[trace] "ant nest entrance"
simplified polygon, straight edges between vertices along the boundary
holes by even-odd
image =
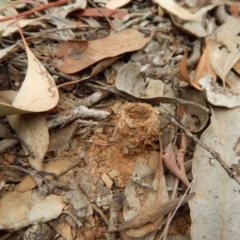
[[[143,103],[126,103],[120,108],[122,109],[118,112],[117,119],[117,124],[114,131],[113,136],[113,141],[118,142],[119,145],[124,154],[129,154],[140,153],[144,148],[155,145],[154,143],[158,138],[160,127],[159,112],[150,105]]]

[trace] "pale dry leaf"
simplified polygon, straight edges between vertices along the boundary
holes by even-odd
[[[1,0],[0,3],[0,7],[3,9],[7,6],[11,5],[10,4],[8,0]]]
[[[29,48],[25,44],[28,60],[28,67],[26,76],[24,81],[17,95],[12,104],[13,107],[21,109],[27,111],[36,112],[40,112],[49,110],[53,108],[57,105],[59,98],[58,90],[55,84],[55,81],[44,67],[33,54]]]
[[[8,116],[8,120],[11,126],[15,131],[20,139],[24,142],[34,156],[34,158],[30,156],[28,158],[29,163],[31,167],[39,171],[42,171],[42,162],[46,153],[48,147],[49,141],[49,133],[46,125],[46,121],[44,117],[40,115],[36,114],[26,114],[22,115],[18,115]]]
[[[29,191],[22,193],[15,191],[5,193],[0,200],[0,230],[5,229],[20,229],[32,224],[40,222],[45,222],[57,218],[62,212],[62,210],[66,204],[62,202],[62,197],[52,194],[47,196],[43,199],[41,195],[39,194],[37,190],[32,190],[34,191]]]
[[[169,1],[163,0],[156,0],[152,1],[159,4],[159,5],[170,13],[171,13],[179,17],[180,19],[198,22],[201,22],[204,14],[215,7],[214,5],[209,5],[202,8],[196,12],[194,13],[192,13],[186,9],[185,9],[181,7],[173,0],[167,0]]]
[[[19,46],[19,42],[16,43],[8,47],[4,48],[0,50],[0,62],[2,61],[10,55],[11,55],[16,52],[17,52],[20,47]]]
[[[110,0],[105,6],[106,8],[111,9],[116,9],[121,7],[131,2],[133,0]]]
[[[13,20],[9,20],[7,21],[1,22],[0,27],[0,32],[2,32],[2,36],[5,37],[9,36],[14,33],[18,31],[18,29]],[[37,24],[43,28],[47,27],[46,26],[45,24],[41,22],[36,20],[37,19],[21,19],[18,21],[21,28],[23,28],[32,24]],[[0,16],[0,19],[4,18],[4,16]]]
[[[182,23],[181,24],[181,20],[179,24],[176,24],[185,31],[189,32],[191,34],[200,38],[206,37],[208,34],[208,33],[205,29],[202,23],[202,22],[187,21]]]
[[[240,196],[239,191],[240,187],[238,183],[232,179],[216,160],[212,157],[210,153],[197,144],[194,152],[192,169],[193,177],[193,186],[190,192],[195,192],[195,196],[189,203],[192,222],[191,229],[191,235],[192,239],[224,239],[239,240],[240,206]],[[239,122],[240,114],[240,108],[230,109],[214,107],[212,110],[211,124],[202,136],[201,141],[205,144],[219,153],[221,157],[227,165],[237,164],[239,158],[234,150],[239,138],[240,128]]]
[[[210,58],[211,64],[213,68],[221,79],[222,79],[224,87],[225,85],[225,79],[227,75],[231,69],[239,59],[240,57],[240,49],[239,47],[234,49],[230,52],[226,49],[228,48],[223,47],[218,44],[212,48],[210,55]]]
[[[233,90],[226,87],[222,87],[216,82],[212,80],[210,76],[206,75],[201,79],[200,78],[199,84],[202,86],[204,95],[208,102],[215,106],[220,106],[230,108],[240,107],[240,95],[238,92],[234,92]]]
[[[240,60],[239,60],[234,64],[233,68],[240,76]]]
[[[21,114],[28,113],[28,111],[26,111],[13,107],[11,104],[14,100],[18,92],[10,90],[5,90],[7,91],[0,91],[0,116],[5,116],[10,115]]]
[[[235,50],[240,43],[240,36],[239,38],[240,30],[240,22],[239,18],[232,17],[228,17],[227,21],[220,26],[215,31],[210,37],[210,39],[214,40],[218,43],[221,44],[227,48],[229,52],[231,52]]]
[[[63,222],[59,223],[55,229],[56,229],[57,233],[61,235],[64,238],[62,239],[69,240],[73,240],[72,234],[72,230],[70,225],[66,222]]]
[[[226,83],[228,87],[232,90],[232,92],[240,94],[240,79],[239,74],[235,73],[232,71],[230,71],[228,75],[226,77]]]

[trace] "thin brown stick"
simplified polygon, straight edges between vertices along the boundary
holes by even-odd
[[[57,2],[53,2],[46,4],[44,4],[37,8],[32,9],[28,11],[12,16],[5,17],[0,19],[0,22],[2,22],[10,20],[14,18],[24,17],[34,13],[37,12],[41,11],[47,8],[53,7],[61,5],[68,3],[68,0],[61,0]]]
[[[191,193],[187,195],[186,196],[186,192],[182,197],[176,198],[172,200],[170,200],[158,206],[158,208],[154,208],[150,211],[145,213],[141,217],[137,216],[137,220],[136,222],[136,217],[121,224],[108,230],[108,232],[112,232],[121,231],[126,229],[137,228],[149,222],[153,222],[160,218],[165,216],[167,214],[175,209],[174,213],[181,206],[188,202],[195,194],[196,193]]]
[[[109,223],[109,222],[107,218],[103,212],[102,212],[100,208],[99,208],[93,204],[91,204],[91,207],[97,212],[98,212],[105,222],[108,227]]]
[[[163,238],[162,239],[165,240],[167,240],[167,235],[169,226],[171,221],[172,213],[171,211],[167,216],[164,230],[162,234]],[[178,186],[179,182],[179,179],[176,177],[175,176],[173,191],[172,190],[171,198],[169,199],[174,199],[176,196]],[[159,239],[160,240],[161,238]]]
[[[187,137],[193,141],[198,144],[213,156],[213,158],[215,158],[228,174],[232,179],[234,179],[240,186],[240,181],[237,176],[235,172],[231,170],[225,162],[224,162],[219,153],[207,145],[195,136],[180,123],[176,120],[174,116],[165,111],[166,112],[161,111],[161,115],[169,121],[174,125],[182,130],[187,136]]]

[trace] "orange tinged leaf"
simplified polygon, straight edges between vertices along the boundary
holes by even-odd
[[[121,19],[122,18],[129,13],[128,12],[127,10],[120,10],[116,9],[114,10],[106,8],[86,8],[86,9],[72,13],[71,15],[73,16],[90,17],[113,17],[111,18],[117,17]]]
[[[131,29],[127,29],[109,36],[105,38],[89,41],[86,49],[81,47],[83,43],[78,41],[68,41],[63,43],[58,50],[56,54],[58,57],[53,64],[58,70],[66,74],[72,74],[80,71],[104,59],[118,56],[124,53],[138,50],[142,48],[151,40],[154,33],[153,31],[149,33],[143,33],[139,32],[135,27]],[[68,49],[66,51],[61,49]],[[77,46],[79,43],[80,47]]]
[[[188,49],[186,49],[184,53],[183,57],[180,63],[179,70],[178,78],[183,81],[187,82],[190,85],[199,90],[202,90],[199,85],[194,83],[195,82],[192,82],[189,76],[187,68]]]
[[[212,45],[209,40],[208,42],[207,40],[206,45],[206,46],[198,64],[196,71],[195,77],[194,80],[194,84],[196,84],[197,85],[199,80],[206,75],[208,75],[215,80],[216,80],[217,75],[211,64],[210,59],[210,53],[213,46]]]

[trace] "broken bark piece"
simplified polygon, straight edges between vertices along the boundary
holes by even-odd
[[[186,196],[183,200],[182,197],[180,197],[169,201],[160,205],[159,207],[153,208],[150,211],[148,208],[148,212],[145,212],[145,214],[142,214],[136,218],[136,217],[123,223],[119,225],[114,228],[110,228],[107,232],[112,232],[121,231],[127,229],[137,228],[149,222],[153,222],[157,220],[159,218],[163,217],[167,214],[172,211],[180,204],[180,206],[184,205],[187,202],[196,194],[192,193],[187,195]]]

